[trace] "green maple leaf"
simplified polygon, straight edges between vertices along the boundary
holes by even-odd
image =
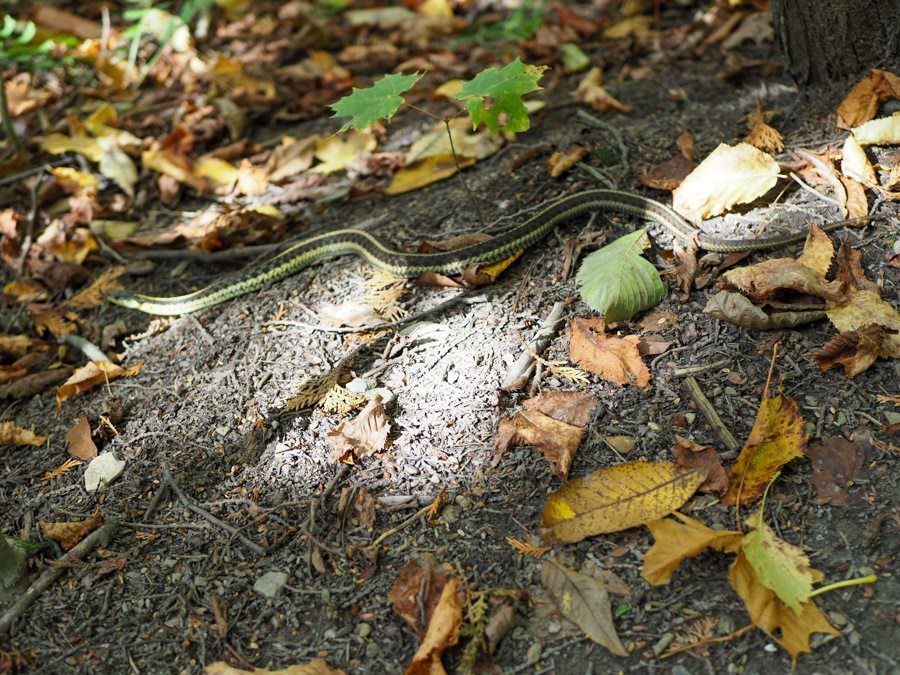
[[[368,88],[361,89],[353,88],[351,94],[345,96],[330,106],[334,113],[333,117],[350,117],[349,121],[345,122],[338,134],[352,128],[363,130],[382,118],[390,119],[401,105],[405,102],[401,95],[411,89],[423,75],[417,73],[407,75],[401,74],[394,74],[383,77]]]
[[[501,69],[489,68],[481,72],[465,84],[455,98],[466,101],[466,108],[470,114],[475,129],[482,121],[493,134],[499,131],[518,132],[529,130],[530,126],[527,110],[522,100],[522,95],[542,89],[537,83],[547,67],[524,64],[518,58]]]

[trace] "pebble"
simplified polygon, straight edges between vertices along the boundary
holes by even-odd
[[[652,650],[657,657],[665,651],[674,639],[675,637],[674,633],[667,633],[669,632],[663,634],[657,642],[653,645]]]
[[[375,658],[380,655],[380,648],[377,643],[371,641],[367,643],[365,650],[366,657],[370,659]]]
[[[363,622],[358,625],[356,631],[357,635],[361,638],[367,638],[372,633],[373,629],[372,625],[368,623]]]

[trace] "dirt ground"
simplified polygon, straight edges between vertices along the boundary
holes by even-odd
[[[284,411],[303,375],[324,373],[356,346],[353,334],[318,328],[310,308],[365,295],[366,265],[350,257],[320,264],[264,291],[173,321],[123,344],[127,364],[144,360],[140,374],[69,402],[57,413],[51,392],[12,405],[15,421],[52,437],[43,448],[0,449],[0,510],[4,532],[28,537],[39,521],[80,520],[99,508],[120,524],[111,539],[41,594],[0,645],[25,657],[27,673],[197,673],[216,659],[274,669],[320,657],[352,673],[403,673],[418,643],[391,605],[389,591],[404,563],[425,553],[452,565],[472,588],[520,590],[526,597],[494,657],[499,673],[787,673],[791,658],[760,631],[662,660],[657,655],[701,618],[710,618],[721,637],[747,624],[747,614],[726,580],[729,556],[707,553],[685,563],[668,586],[650,587],[640,576],[642,557],[653,542],[645,527],[554,548],[553,556],[577,568],[589,560],[617,574],[631,589],[630,597],[613,597],[617,629],[631,656],[613,657],[556,614],[541,587],[540,561],[518,554],[506,537],[535,541],[545,500],[560,484],[539,454],[529,447],[510,450],[495,467],[491,460],[498,421],[525,397],[498,389],[506,373],[556,301],[577,297],[574,281],[559,281],[563,240],[587,229],[586,219],[563,228],[512,266],[499,280],[425,320],[436,325],[431,338],[387,349],[388,335],[356,354],[348,369],[394,392],[389,449],[348,468],[333,464],[327,434],[341,418],[314,411]],[[579,476],[623,461],[603,442],[606,435],[629,435],[638,443],[625,459],[668,460],[675,433],[724,449],[697,409],[677,368],[705,365],[694,376],[732,433],[743,442],[752,425],[776,340],[784,350],[777,366],[787,394],[797,400],[813,441],[831,436],[854,438],[866,447],[866,461],[845,508],[818,504],[808,461],[791,463],[768,497],[766,518],[782,538],[805,548],[829,582],[875,573],[878,584],[845,588],[818,598],[840,637],[813,636],[813,652],[799,657],[796,673],[838,675],[900,673],[897,498],[896,441],[882,430],[894,411],[874,396],[898,394],[900,363],[880,361],[852,382],[837,370],[822,374],[808,354],[834,333],[826,323],[771,334],[741,329],[703,314],[710,287],[681,302],[673,291],[658,309],[678,316],[662,334],[673,346],[650,361],[653,385],[646,391],[594,381],[585,388],[601,400],[569,475]],[[635,113],[602,116],[629,150],[629,163],[604,167],[623,189],[640,190],[635,174],[672,156],[674,139],[685,130],[695,134],[698,158],[745,135],[745,117],[757,104],[783,112],[776,122],[789,147],[817,148],[841,140],[829,116],[811,115],[790,82],[773,77],[722,82],[714,64],[688,61],[655,66],[649,79],[609,83],[611,93],[635,106]],[[616,152],[620,140],[564,104],[538,115],[535,126],[502,152],[465,172],[486,218],[521,217],[521,211],[593,179],[577,171],[558,181],[546,178],[543,145],[559,149],[581,140]],[[378,233],[402,244],[481,229],[465,194],[455,178],[395,199],[379,196],[303,205],[299,216],[308,225],[331,227],[375,219]],[[119,410],[118,434],[105,445],[127,463],[123,475],[98,497],[85,493],[80,469],[45,484],[41,477],[65,458],[64,434],[83,413],[91,420]],[[801,191],[789,190],[780,201],[706,224],[722,237],[764,223],[792,228],[838,219],[832,207]],[[900,297],[899,271],[883,263],[898,235],[897,207],[882,203],[879,213],[894,219],[835,236],[861,251],[866,271],[889,300]],[[127,284],[151,293],[174,294],[203,285],[226,269],[168,263]],[[339,509],[340,494],[365,489],[382,504],[371,530]],[[714,527],[733,527],[733,513],[713,500],[697,497],[684,510]],[[413,315],[440,304],[458,291],[414,287],[405,302]],[[95,316],[98,327],[123,319],[136,335],[148,329],[149,317],[108,305]],[[397,116],[389,131],[399,139],[429,126],[410,111]],[[598,214],[589,227],[619,236],[639,223]],[[227,528],[188,508],[170,488],[157,500],[166,468],[188,501],[221,521]],[[271,571],[287,574],[286,584],[270,599],[253,587]],[[578,79],[563,77],[542,94],[546,100],[566,100]],[[416,514],[444,488],[448,501],[433,523]],[[320,119],[301,128],[258,128],[262,137],[332,128]],[[568,337],[560,329],[545,357],[565,358]],[[358,552],[392,529],[374,561]],[[59,554],[49,551],[33,560],[35,574]],[[566,316],[590,314],[577,298],[566,307]],[[539,386],[546,390],[573,388],[549,376]],[[457,647],[443,658],[450,671],[462,652]],[[0,597],[4,611],[25,586]],[[277,314],[297,326],[267,326]],[[688,95],[679,102],[666,93],[677,86]],[[670,247],[665,234],[653,232],[658,247]]]

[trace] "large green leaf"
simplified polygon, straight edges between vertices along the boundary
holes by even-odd
[[[411,89],[423,75],[417,73],[408,75],[394,74],[385,76],[366,89],[353,88],[351,94],[345,96],[330,106],[334,113],[333,117],[350,117],[349,121],[345,122],[339,131],[341,133],[353,127],[361,131],[383,118],[390,119],[401,105],[405,102],[401,95]]]
[[[522,100],[522,95],[542,89],[537,83],[547,67],[524,64],[518,58],[501,69],[489,68],[482,71],[471,80],[465,83],[462,90],[454,97],[465,102],[470,115],[475,129],[482,121],[493,134],[501,130],[514,133],[528,130],[530,126],[527,110]]]
[[[622,321],[630,318],[639,312],[654,306],[666,297],[667,289],[654,266],[640,255],[650,244],[646,231],[642,229],[618,239],[587,256],[577,274],[577,281],[582,298],[589,307],[605,316],[608,321]]]

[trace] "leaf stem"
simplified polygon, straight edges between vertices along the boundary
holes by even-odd
[[[867,575],[869,576],[855,578],[833,583],[816,589],[810,593],[808,597],[811,598],[824,593],[842,588],[856,585],[877,583],[878,579],[876,575]]]
[[[0,79],[0,115],[2,115],[2,126],[7,137],[16,152],[19,152],[22,148],[21,142],[15,130],[13,121],[10,114],[8,104],[5,85],[5,79]]]

